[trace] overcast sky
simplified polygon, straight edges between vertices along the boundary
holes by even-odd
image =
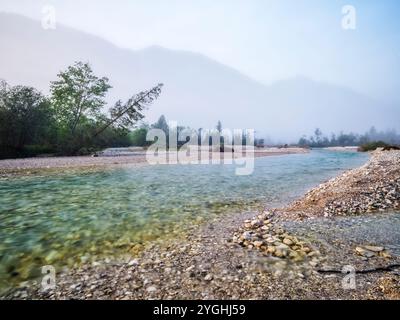
[[[303,75],[318,80],[346,86],[380,99],[400,101],[400,1],[392,0],[278,0],[274,1],[262,0],[106,0],[55,0],[51,1],[31,0],[0,0],[0,11],[16,12],[37,19],[41,18],[43,5],[55,6],[57,22],[106,38],[120,47],[138,49],[153,45],[158,45],[173,49],[188,50],[202,53],[232,67],[265,84],[299,75]],[[342,7],[348,3],[356,8],[356,30],[342,30]]]

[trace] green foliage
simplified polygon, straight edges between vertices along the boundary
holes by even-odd
[[[130,133],[129,136],[130,141],[133,146],[138,146],[142,147],[147,146],[152,143],[147,141],[146,142],[146,137],[148,130],[145,128],[139,128]]]
[[[389,147],[390,146],[386,143],[382,141],[375,141],[371,142],[365,143],[360,146],[360,151],[366,152],[371,151],[373,151],[379,148]]]
[[[33,88],[21,86],[11,87],[4,81],[0,81],[0,158],[35,156],[41,154],[56,153],[60,155],[68,155],[87,154],[99,149],[107,147],[121,147],[130,145],[129,129],[139,120],[143,118],[142,111],[152,103],[161,93],[162,83],[151,89],[134,95],[125,103],[118,101],[110,110],[110,114],[106,115],[102,110],[106,103],[104,99],[107,92],[111,87],[108,83],[108,79],[96,77],[88,63],[77,62],[65,71],[59,73],[57,81],[52,82],[50,88],[51,94],[49,99]]]
[[[107,120],[105,125],[100,128],[96,133],[95,136],[99,135],[102,131],[111,126],[123,129],[128,129],[134,126],[136,122],[144,118],[142,111],[146,108],[155,100],[159,97],[163,84],[159,84],[147,91],[143,91],[133,96],[124,104],[120,101],[119,101],[110,109],[111,119]]]
[[[73,65],[68,67],[66,71],[63,71],[58,74],[58,80],[51,83],[50,87],[51,93],[51,105],[57,122],[58,136],[58,148],[61,153],[70,154],[79,153],[79,149],[87,144],[93,144],[90,138],[94,131],[98,122],[104,119],[101,109],[106,103],[104,99],[107,92],[111,87],[108,83],[108,79],[104,77],[100,78],[94,75],[93,71],[88,63],[77,62]]]
[[[49,102],[42,94],[33,88],[21,86],[10,87],[3,81],[1,85],[0,96],[0,145],[2,149],[0,157],[4,157],[8,154],[16,157],[24,155],[24,146],[37,143],[48,144],[52,142],[49,138],[50,133],[55,131],[52,125],[53,117]]]
[[[73,66],[69,66],[66,71],[58,73],[58,80],[51,83],[50,87],[51,91],[51,102],[58,122],[60,127],[67,128],[73,136],[78,126],[89,119],[96,120],[100,119],[103,115],[101,113],[101,109],[106,103],[104,99],[107,92],[111,87],[108,83],[108,79],[104,77],[100,78],[94,75],[93,71],[88,63],[76,62]]]
[[[40,155],[51,155],[56,153],[56,151],[53,146],[47,145],[25,145],[22,151],[22,155],[25,157],[34,157]]]

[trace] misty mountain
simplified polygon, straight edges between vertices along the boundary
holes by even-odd
[[[148,122],[154,122],[161,114],[165,114],[167,119],[178,121],[178,125],[188,125],[194,128],[213,128],[219,119],[225,127],[232,128],[255,128],[259,135],[267,135],[276,139],[296,139],[305,133],[310,135],[317,126],[325,133],[344,131],[363,132],[373,125],[381,129],[392,128],[399,129],[400,107],[373,100],[348,88],[318,82],[302,77],[293,78],[267,86],[257,82],[237,71],[200,54],[189,52],[171,50],[156,46],[137,51],[122,49],[103,39],[77,30],[58,25],[56,30],[44,30],[39,22],[19,15],[0,13],[0,77],[12,84],[32,85],[47,94],[50,81],[55,80],[58,72],[78,60],[91,62],[96,75],[109,77],[113,87],[108,98],[110,104],[119,99],[126,99],[131,95],[141,90],[146,89],[160,82],[164,83],[163,93],[160,98],[146,113]]]

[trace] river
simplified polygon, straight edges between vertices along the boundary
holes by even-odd
[[[234,165],[169,165],[130,167],[96,170],[60,170],[60,172],[30,176],[5,178],[0,180],[0,287],[4,288],[14,284],[40,275],[40,267],[49,264],[59,267],[76,265],[108,257],[135,253],[149,242],[177,236],[191,226],[216,218],[220,215],[240,210],[258,210],[265,205],[271,207],[290,202],[310,188],[348,169],[360,166],[367,161],[369,155],[361,153],[314,150],[307,154],[283,155],[255,159],[255,169],[253,174],[248,176],[236,176]]]

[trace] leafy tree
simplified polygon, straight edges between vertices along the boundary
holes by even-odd
[[[136,146],[140,146],[142,147],[147,145],[151,142],[147,142],[146,139],[147,134],[148,130],[145,128],[138,128],[129,134],[130,141],[132,145]]]
[[[49,106],[49,102],[42,94],[32,87],[20,86],[9,87],[3,80],[0,85],[0,145],[10,153],[16,156],[20,153],[22,153],[25,146],[31,144],[49,144],[48,135],[51,128],[52,115]]]
[[[103,113],[102,109],[106,103],[104,99],[110,86],[106,77],[98,78],[93,72],[88,63],[77,62],[58,74],[58,80],[51,83],[51,96],[47,98],[33,88],[21,86],[11,87],[4,81],[0,79],[0,157],[4,158],[8,157],[32,155],[49,151],[61,154],[71,154],[88,153],[105,147],[130,146],[129,132],[136,122],[144,117],[143,112],[161,93],[162,84],[134,95],[125,103],[119,101],[109,110],[109,114]]]
[[[108,77],[99,78],[94,75],[93,71],[88,63],[77,62],[73,65],[68,67],[66,71],[63,71],[58,74],[58,80],[51,83],[51,101],[60,127],[65,128],[70,132],[71,136],[75,135],[77,127],[89,119],[98,120],[102,118],[101,109],[106,103],[104,99],[107,92],[111,87],[108,83]]]
[[[110,109],[110,115],[102,114],[102,109],[106,103],[104,98],[107,92],[111,87],[108,82],[108,78],[104,77],[100,78],[95,75],[88,63],[77,62],[58,75],[59,80],[51,83],[51,101],[57,118],[59,130],[59,146],[63,154],[77,154],[82,147],[86,150],[98,147],[103,145],[105,141],[100,135],[107,133],[110,136],[113,131],[116,139],[120,140],[121,135],[127,136],[129,130],[136,122],[144,117],[142,111],[152,103],[161,93],[162,83],[149,90],[141,92],[132,96],[127,102],[117,101],[114,106]]]

